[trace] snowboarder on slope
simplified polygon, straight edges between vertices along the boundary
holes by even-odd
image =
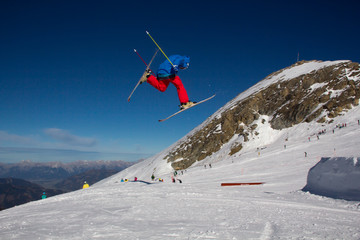
[[[143,75],[141,79],[141,83],[147,82],[151,85],[157,89],[162,92],[166,91],[166,90],[170,83],[174,84],[177,90],[178,95],[180,102],[180,109],[185,109],[191,107],[195,102],[189,101],[188,95],[181,80],[177,75],[178,69],[187,69],[189,66],[190,58],[187,56],[173,55],[169,57],[171,63],[167,60],[161,63],[157,71],[157,77],[152,75],[150,70]]]
[[[47,197],[45,192],[43,192],[42,199],[46,199],[46,197]]]

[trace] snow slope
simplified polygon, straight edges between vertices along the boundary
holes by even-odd
[[[227,155],[229,149],[222,149],[217,153],[195,164],[185,171],[178,171],[178,177],[183,183],[171,183],[172,168],[163,158],[174,145],[160,153],[86,189],[41,200],[0,212],[0,239],[360,239],[360,203],[324,197],[300,191],[306,184],[308,172],[322,157],[359,157],[360,127],[357,122],[360,117],[360,107],[358,106],[340,116],[331,124],[303,123],[289,129],[273,130],[269,128],[268,121],[258,124],[259,136],[253,136],[240,152],[231,156]],[[231,182],[266,182],[262,185],[223,187],[219,184]],[[134,179],[134,177],[152,183],[140,182],[120,182],[122,178]],[[150,176],[154,173],[157,178],[163,178],[164,182],[151,182]],[[316,134],[326,128],[326,134],[320,135],[318,140]],[[340,129],[335,125],[344,123],[348,126]]]

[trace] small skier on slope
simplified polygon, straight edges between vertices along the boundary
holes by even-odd
[[[180,109],[186,109],[192,106],[196,102],[189,101],[188,95],[181,80],[177,75],[178,69],[187,69],[189,66],[190,58],[187,56],[173,55],[168,58],[170,59],[165,61],[158,67],[157,73],[157,78],[151,74],[151,71],[145,72],[140,81],[142,83],[147,82],[151,85],[157,89],[162,92],[166,91],[166,90],[170,83],[174,84],[177,90],[178,95],[180,102]],[[170,64],[169,60],[172,62]]]
[[[89,184],[85,181],[83,187],[83,189],[89,188]]]

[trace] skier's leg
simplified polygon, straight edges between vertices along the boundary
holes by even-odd
[[[151,85],[157,89],[162,92],[166,91],[167,88],[170,82],[169,80],[163,80],[159,81],[155,76],[151,75],[147,78],[147,82]]]
[[[171,81],[175,86],[177,90],[180,103],[185,103],[189,102],[189,100],[187,92],[183,85],[181,79],[177,76],[176,75],[174,79],[171,79]]]

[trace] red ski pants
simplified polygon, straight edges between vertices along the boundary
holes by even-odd
[[[167,87],[169,86],[170,82],[176,87],[180,103],[185,103],[189,101],[188,95],[186,90],[185,89],[181,80],[178,76],[175,76],[175,78],[162,80],[158,80],[155,76],[151,75],[147,78],[147,82],[151,85],[157,89],[162,92],[166,91]]]

